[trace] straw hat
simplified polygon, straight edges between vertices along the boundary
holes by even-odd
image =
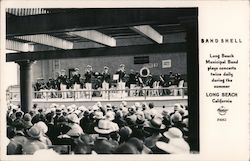
[[[179,122],[183,119],[182,118],[181,114],[177,111],[175,113],[170,116],[170,120],[172,124],[177,123],[175,122]]]
[[[168,130],[168,131],[163,133],[164,137],[168,139],[158,139],[160,140],[156,142],[156,146],[160,149],[168,153],[172,154],[189,153],[190,149],[190,147],[186,141],[184,140],[182,136],[183,136],[182,131],[177,128],[173,127]]]
[[[115,113],[112,111],[108,111],[105,116],[106,119],[112,121],[115,119]]]
[[[38,128],[40,127],[34,126],[30,128],[27,133],[30,137],[37,139],[41,137],[41,129]]]
[[[97,119],[103,119],[104,118],[103,114],[104,113],[100,111],[96,111],[94,114],[94,118]]]
[[[163,125],[162,123],[162,119],[158,117],[153,118],[151,121],[150,119],[150,123],[149,121],[146,127],[149,128],[158,130],[166,128],[165,127],[164,123]]]
[[[94,127],[94,129],[97,133],[104,134],[108,134],[112,132],[111,126],[110,125],[110,121],[106,120],[99,120],[98,125],[98,127]]]
[[[38,127],[41,131],[42,132],[45,134],[46,132],[47,134],[48,128],[47,126],[44,122],[40,121],[38,122],[34,125],[34,126]]]
[[[67,117],[70,122],[71,120],[71,122],[79,124],[79,119],[76,114],[69,114],[71,115],[67,115],[69,116]]]

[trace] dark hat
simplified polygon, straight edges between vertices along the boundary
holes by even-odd
[[[126,126],[125,126],[121,128],[119,132],[119,135],[123,138],[128,138],[132,133],[132,131],[130,127]]]
[[[100,139],[102,140],[97,139],[94,144],[94,148],[93,146],[94,151],[98,154],[109,154],[113,153],[114,149],[115,151],[115,146],[109,141],[104,139]]]
[[[115,154],[139,154],[138,149],[137,151],[136,147],[131,144],[127,143],[124,143],[122,144],[116,149]]]
[[[143,149],[143,141],[135,137],[130,138],[127,142],[128,143],[129,143],[136,147],[139,152],[141,152]]]
[[[19,112],[16,112],[15,116],[16,114],[16,117],[21,118],[23,116],[23,112],[21,111],[17,111]]]
[[[150,121],[146,127],[149,128],[154,129],[158,129],[158,130],[166,128],[165,127],[164,123],[163,125],[162,123],[162,119],[158,117],[156,117],[151,120]]]
[[[148,105],[151,110],[154,106],[154,104],[153,103],[149,103],[149,105]]]
[[[25,121],[23,121],[25,125],[26,123],[27,127],[28,128],[29,128],[33,126],[33,124],[31,122],[32,117],[31,116],[29,113],[27,113],[23,116],[23,120]]]

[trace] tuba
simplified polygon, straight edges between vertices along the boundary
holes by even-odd
[[[150,71],[149,68],[145,67],[144,67],[140,69],[140,76],[143,77],[148,77],[150,75]]]

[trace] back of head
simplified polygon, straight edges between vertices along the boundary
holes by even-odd
[[[133,137],[131,138],[126,142],[134,146],[134,148],[135,146],[137,150],[141,153],[143,149],[143,141],[135,137]]]
[[[124,143],[122,144],[118,147],[114,153],[117,154],[139,154],[139,153],[135,146],[132,145],[128,143]]]

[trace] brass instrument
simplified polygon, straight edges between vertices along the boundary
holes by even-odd
[[[149,68],[145,67],[144,67],[140,69],[140,76],[143,77],[148,77],[150,75],[150,71]]]

